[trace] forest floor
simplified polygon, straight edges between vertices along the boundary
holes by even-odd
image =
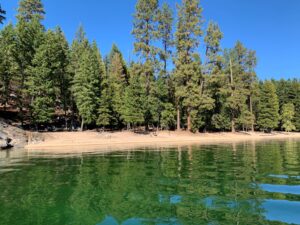
[[[156,133],[144,134],[139,134],[127,131],[121,132],[101,132],[88,131],[84,132],[38,133],[38,135],[43,135],[38,141],[34,141],[35,139],[29,136],[29,144],[25,147],[31,151],[39,151],[53,153],[71,153],[84,152],[99,151],[104,152],[136,149],[148,147],[162,147],[181,146],[193,144],[207,144],[230,143],[261,140],[288,139],[300,139],[300,133],[295,133],[275,132],[271,134],[259,133],[261,132],[249,133],[242,132],[236,133],[205,133],[194,134],[187,132],[177,132],[161,131]],[[30,134],[34,137],[34,133]]]

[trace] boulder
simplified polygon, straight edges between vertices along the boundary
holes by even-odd
[[[12,146],[11,142],[13,140],[8,137],[2,132],[0,132],[0,149],[7,149],[13,147],[13,144]]]
[[[27,144],[27,136],[24,130],[21,129],[17,127],[11,125],[10,126],[8,122],[2,119],[0,119],[0,149],[5,149],[13,147],[22,148]]]

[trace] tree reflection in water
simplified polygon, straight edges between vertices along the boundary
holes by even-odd
[[[219,145],[163,148],[153,152],[143,148],[139,151],[111,153],[104,155],[86,155],[80,156],[51,158],[39,156],[31,157],[24,155],[13,158],[0,159],[0,207],[0,220],[2,225],[11,224],[25,225],[42,224],[102,225],[111,224],[133,225],[146,224],[226,224],[230,225],[235,224],[245,225],[249,224],[300,224],[300,196],[298,190],[300,183],[300,142],[291,141],[261,142],[249,142],[233,145],[229,144]]]

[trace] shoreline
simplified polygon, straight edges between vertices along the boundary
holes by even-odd
[[[275,132],[271,134],[267,134],[259,132],[251,133],[204,133],[194,134],[187,132],[174,132],[162,131],[157,133],[157,135],[151,134],[138,134],[126,131],[124,132],[107,132],[101,133],[90,131],[84,132],[72,132],[50,133],[39,133],[41,136],[43,141],[37,142],[31,142],[24,148],[32,152],[62,153],[86,152],[93,151],[116,151],[127,150],[141,147],[162,147],[197,144],[201,145],[208,144],[237,143],[239,142],[254,141],[296,139],[300,139],[300,133],[295,133]]]

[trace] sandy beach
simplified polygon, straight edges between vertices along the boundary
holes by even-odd
[[[148,134],[138,134],[131,132],[98,132],[89,131],[85,132],[72,132],[50,133],[41,133],[43,141],[36,142],[30,141],[26,148],[27,149],[33,151],[40,151],[58,153],[78,152],[96,150],[105,151],[118,150],[133,149],[131,148],[145,147],[181,145],[198,144],[236,143],[246,141],[252,141],[280,139],[300,139],[300,133],[294,133],[276,132],[271,134],[267,134],[258,132],[252,133],[208,133],[194,134],[187,132],[170,132],[166,131]]]

